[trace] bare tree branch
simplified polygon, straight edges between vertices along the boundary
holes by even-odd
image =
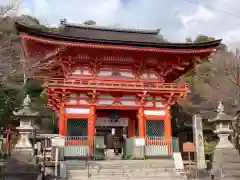
[[[226,110],[228,113],[235,114],[236,110],[240,108],[240,94],[239,90],[240,78],[240,67],[238,71],[237,69],[239,60],[233,53],[228,52],[224,50],[220,50],[212,56],[212,61],[204,63],[198,66],[197,67],[194,74],[191,76],[188,75],[187,80],[190,84],[191,92],[185,101],[181,101],[180,103],[188,112],[195,113],[202,113],[208,116],[215,115],[215,111],[218,101],[223,101],[226,107]]]

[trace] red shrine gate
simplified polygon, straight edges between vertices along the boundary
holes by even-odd
[[[45,89],[48,94],[48,103],[50,107],[54,108],[59,115],[59,134],[66,136],[76,135],[87,136],[86,143],[92,146],[97,129],[101,129],[102,126],[114,127],[118,123],[122,126],[127,128],[127,136],[132,137],[136,136],[141,137],[155,137],[162,136],[161,142],[163,141],[167,144],[169,153],[171,153],[171,140],[172,136],[171,119],[169,108],[175,101],[186,96],[188,91],[187,84],[182,84],[174,83],[175,80],[193,68],[197,64],[207,59],[210,54],[215,51],[221,40],[207,42],[196,44],[187,44],[165,43],[158,35],[159,31],[128,30],[122,29],[113,29],[91,26],[78,26],[65,23],[61,24],[58,32],[54,33],[46,32],[17,23],[16,26],[21,36],[25,56],[28,60],[28,65],[30,67],[30,72],[37,76],[45,77]],[[152,144],[157,143],[148,138],[146,143]],[[117,116],[116,122],[112,121],[111,116]],[[76,129],[71,132],[71,127]]]

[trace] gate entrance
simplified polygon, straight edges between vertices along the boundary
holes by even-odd
[[[105,151],[105,156],[112,156],[110,155],[120,156],[119,157],[123,155],[124,141],[124,128],[122,127],[112,127],[108,126],[110,127],[96,127],[96,136],[100,136],[104,137]]]
[[[134,112],[129,111],[111,110],[113,111],[110,110],[106,111],[97,111],[96,125],[95,126],[96,136],[100,136],[104,138],[105,156],[107,158],[120,158],[125,155],[124,154],[124,146],[125,140],[128,136],[128,129],[129,121],[131,121],[132,120],[128,118],[129,114],[134,113]]]

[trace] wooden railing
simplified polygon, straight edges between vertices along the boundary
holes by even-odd
[[[87,136],[67,136],[65,140],[64,155],[66,157],[77,157],[79,156],[86,157],[90,155],[92,147],[92,142],[90,142]]]
[[[138,82],[110,81],[106,80],[102,81],[98,80],[73,80],[61,79],[53,78],[55,79],[46,80],[45,86],[58,86],[69,87],[88,88],[99,88],[118,89],[127,89],[132,90],[130,89],[143,90],[148,90],[146,89],[156,90],[171,91],[184,92],[188,91],[188,86],[187,84],[167,83],[152,83]]]
[[[78,146],[85,145],[89,145],[88,137],[86,136],[67,136],[65,140],[65,145],[68,146]]]

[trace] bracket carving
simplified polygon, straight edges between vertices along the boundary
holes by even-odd
[[[140,62],[135,62],[134,65],[135,73],[135,77],[138,79],[140,79],[142,73],[144,69],[144,63],[142,59]]]
[[[92,104],[96,103],[97,99],[97,95],[100,94],[95,90],[91,90],[93,91],[87,92],[87,94],[89,98],[89,102]]]
[[[148,96],[147,91],[142,92],[144,93],[139,93],[137,96],[141,99],[139,101],[141,106],[144,106],[146,102],[147,98],[149,95]]]
[[[118,97],[114,97],[113,102],[112,104],[115,105],[121,105],[122,103],[121,104],[121,99]]]
[[[70,93],[70,92],[65,89],[62,89],[62,91],[60,95],[61,97],[61,102],[65,102],[65,100],[69,97]]]
[[[93,76],[96,76],[99,72],[100,67],[101,63],[101,62],[98,57],[91,57],[91,59],[89,63],[91,70]]]

